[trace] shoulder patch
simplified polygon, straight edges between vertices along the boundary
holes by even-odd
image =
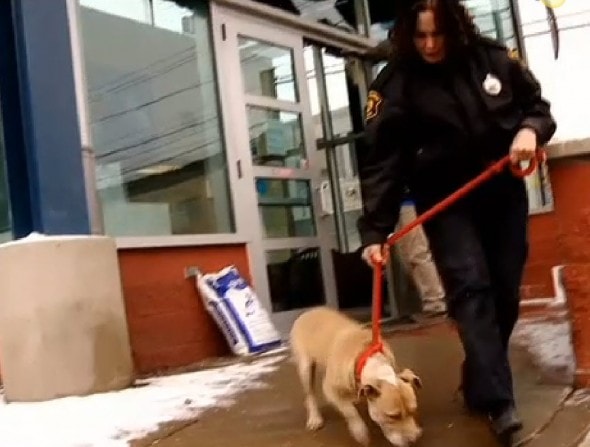
[[[520,53],[519,53],[517,48],[508,48],[508,57],[514,61],[519,62],[522,67],[526,67],[526,65],[522,59],[520,57]]]
[[[382,102],[383,104],[383,98],[380,93],[375,90],[370,90],[368,95],[365,113],[365,120],[369,121],[380,113]]]
[[[509,58],[518,62],[523,66],[525,66],[525,65],[524,61],[520,58],[520,55],[518,49],[514,48],[508,48],[508,54]]]
[[[514,48],[510,49],[509,47],[508,49],[508,55],[511,59],[516,60],[520,60],[519,52],[518,49]]]

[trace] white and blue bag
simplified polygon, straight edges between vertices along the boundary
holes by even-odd
[[[240,274],[235,266],[229,266],[216,273],[206,274],[198,272],[196,282],[206,309],[213,318],[224,335],[232,351],[236,355],[245,356],[264,353],[277,348],[281,345],[281,339],[266,310],[262,307],[256,294]]]

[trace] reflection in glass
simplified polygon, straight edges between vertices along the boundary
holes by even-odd
[[[295,72],[293,55],[291,49],[277,46],[240,36],[238,40],[241,68],[245,92],[252,95],[264,96],[287,101],[296,102],[300,99],[296,86]]]
[[[80,0],[80,5],[82,6],[113,15],[145,23],[151,23],[151,16],[149,2],[145,0]]]
[[[517,48],[516,37],[514,31],[511,6],[509,0],[464,0],[464,5],[470,10],[476,24],[483,34],[499,41],[505,44],[510,48]]]
[[[311,191],[309,181],[305,180],[289,180],[258,178],[256,184],[259,208],[266,238],[305,237],[312,237],[316,235],[316,231],[313,213]]]
[[[355,113],[358,123],[360,105],[354,102],[354,97],[358,92],[347,68],[345,59],[331,54],[324,48],[320,48],[322,63],[317,65],[314,56],[314,46],[308,45],[304,51],[304,57],[310,95],[310,101],[314,124],[315,137],[322,154],[320,159],[321,187],[328,197],[331,205],[331,180],[335,183],[340,183],[339,191],[342,199],[343,215],[337,216],[332,208],[317,224],[323,226],[323,234],[329,234],[334,245],[341,241],[342,250],[355,250],[359,244],[359,238],[356,226],[356,219],[360,213],[360,207],[356,208],[355,194],[349,194],[348,190],[352,188],[355,192],[358,179],[356,160],[356,143],[354,135],[353,117]],[[327,104],[323,106],[329,110],[328,123],[324,122],[321,112],[322,100],[318,86],[324,77],[327,91]],[[332,151],[332,176],[328,175],[327,150]],[[336,218],[341,220],[338,234]],[[337,144],[334,140],[342,141]]]
[[[273,312],[287,311],[325,304],[325,297],[321,267],[320,252],[317,247],[293,250],[289,249],[266,251],[267,271],[269,279],[272,309]]]
[[[334,136],[345,135],[353,131],[351,115],[351,107],[348,93],[348,89],[346,69],[346,59],[328,54],[324,48],[322,48],[322,57],[324,72],[319,74],[325,76],[327,91],[329,112]],[[309,75],[307,80],[310,98],[311,111],[315,126],[315,135],[317,139],[324,139],[321,118],[320,100],[317,79],[318,74],[315,65],[313,51],[313,46],[306,46],[304,50],[304,60],[306,71]]]
[[[298,113],[278,111],[254,106],[247,106],[247,116],[249,128],[249,135],[252,158],[254,165],[296,168],[306,168],[306,153],[304,145],[301,117]]]
[[[192,20],[193,13],[190,9],[181,7],[173,0],[150,0],[151,2],[153,13],[153,24],[158,28],[165,29],[179,33],[188,33],[195,34],[194,26],[196,22]]]
[[[101,201],[106,233],[117,236],[229,233],[234,231],[215,75],[212,53],[207,4],[199,1],[192,13],[169,2],[154,2],[155,25],[147,25],[87,8],[81,8],[84,58],[86,65],[92,137],[97,163],[97,186]],[[181,34],[178,29],[190,31],[195,34]],[[158,24],[166,24],[166,29],[159,28]]]

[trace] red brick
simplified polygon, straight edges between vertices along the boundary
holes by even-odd
[[[548,297],[554,295],[551,273],[551,268],[557,265],[577,263],[590,263],[590,162],[575,159],[550,161],[550,178],[552,185],[555,207],[554,211],[549,213],[531,216],[529,228],[529,239],[530,247],[528,261],[525,270],[522,285],[523,299]]]
[[[205,272],[215,271],[233,263],[248,280],[251,280],[246,247],[242,245],[235,246],[120,250],[119,255],[123,291],[126,308],[132,351],[137,372],[144,374],[185,366],[204,360],[213,356],[229,355],[229,349],[221,333],[204,307],[195,285],[194,279],[185,279],[184,272],[186,267],[196,266]]]
[[[183,345],[173,345],[164,349],[143,351],[137,353],[136,369],[138,374],[142,375],[163,372],[173,369],[180,368],[197,363],[205,358],[209,358],[221,356],[226,354],[225,342],[222,341],[216,344],[209,341],[206,343],[194,343]],[[198,356],[194,353],[200,353]]]
[[[532,215],[529,220],[529,238],[533,240],[536,238],[544,238],[553,233],[558,229],[559,224],[555,214],[553,213],[546,213],[542,214]],[[553,171],[550,173],[553,174]]]
[[[574,352],[576,359],[576,373],[575,371],[576,384],[580,386],[590,384],[589,377],[590,379],[590,263],[584,264],[569,265],[565,266],[563,274],[572,329],[572,337]]]
[[[554,294],[553,287],[546,284],[526,284],[521,286],[520,291],[521,295],[521,299],[524,301],[533,299],[546,298],[551,298]]]
[[[523,306],[520,310],[520,320],[532,320],[539,321],[541,318],[543,321],[554,322],[560,322],[569,321],[567,309],[561,306],[557,307],[544,305],[538,306]]]
[[[529,239],[529,259],[531,263],[557,264],[562,257],[560,245],[556,233],[548,237],[544,236]]]

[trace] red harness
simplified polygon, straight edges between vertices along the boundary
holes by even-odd
[[[367,350],[364,351],[360,356],[357,361],[355,369],[356,381],[360,383],[361,377],[362,372],[369,358],[378,353],[383,353],[383,344],[381,340],[376,343],[372,343]]]
[[[524,169],[517,165],[512,164],[508,155],[493,164],[480,174],[443,200],[435,205],[397,232],[389,235],[384,246],[390,247],[416,227],[422,224],[441,212],[502,171],[508,166],[516,177],[523,178],[534,172],[538,165],[546,160],[546,152],[539,150],[536,157],[531,159],[528,166]],[[372,343],[358,358],[355,369],[356,378],[360,381],[362,372],[369,358],[375,354],[383,352],[383,344],[381,336],[382,294],[382,285],[383,267],[386,262],[388,250],[383,250],[382,262],[373,261],[373,284],[372,317]]]

